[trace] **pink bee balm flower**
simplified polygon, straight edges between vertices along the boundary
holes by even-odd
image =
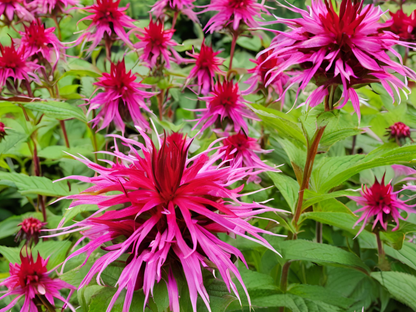
[[[216,73],[224,76],[225,74],[219,67],[225,60],[216,56],[221,52],[214,52],[212,47],[206,46],[204,42],[203,42],[199,53],[195,53],[194,49],[192,53],[188,53],[188,55],[195,59],[195,66],[191,71],[189,75],[188,81],[192,79],[197,77],[198,83],[198,93],[202,93],[204,95],[208,94],[212,89],[214,82],[214,78]]]
[[[416,206],[416,205],[407,205],[404,200],[399,199],[399,195],[402,190],[406,189],[406,187],[399,191],[394,192],[393,187],[391,182],[385,185],[384,176],[383,177],[380,184],[376,178],[375,183],[369,188],[364,185],[361,192],[361,196],[349,196],[349,198],[355,201],[359,205],[363,207],[354,212],[362,212],[361,216],[356,223],[356,225],[363,221],[363,223],[357,235],[363,230],[367,223],[373,222],[372,230],[376,227],[378,222],[384,230],[387,230],[387,225],[392,219],[396,224],[392,231],[399,229],[399,219],[406,220],[400,213],[400,209],[408,213],[414,213],[416,212],[412,207]],[[406,175],[410,169],[404,166],[394,165],[392,167],[395,171],[397,177],[403,174],[403,168],[406,168]],[[408,189],[412,189],[412,187],[408,187]]]
[[[26,53],[26,56],[30,57],[38,53],[40,53],[48,62],[52,62],[52,54],[55,60],[55,64],[59,61],[60,53],[63,49],[63,45],[53,33],[55,29],[54,27],[45,29],[45,27],[40,19],[31,22],[29,26],[24,25],[24,32],[20,32],[22,37],[19,44],[21,48],[23,48]]]
[[[41,66],[31,61],[27,61],[26,56],[25,50],[21,48],[17,50],[12,42],[11,46],[4,46],[0,44],[0,50],[1,54],[0,59],[0,86],[5,86],[7,78],[12,78],[15,80],[23,80],[40,82],[39,78],[35,73]]]
[[[6,128],[3,122],[0,122],[0,142],[2,141],[7,134],[6,132]]]
[[[244,117],[254,120],[259,120],[254,113],[245,106],[245,101],[241,95],[239,89],[238,84],[235,84],[231,81],[224,81],[223,83],[219,82],[214,86],[211,96],[199,98],[206,102],[206,109],[197,109],[194,111],[201,112],[199,119],[193,129],[202,123],[203,125],[200,131],[203,131],[218,121],[221,122],[226,118],[234,124],[234,129],[237,133],[241,128],[248,134],[248,126],[244,119]]]
[[[159,21],[154,22],[151,18],[149,25],[143,29],[138,30],[139,34],[135,34],[140,41],[133,46],[137,49],[143,49],[143,51],[139,58],[147,64],[152,69],[157,63],[159,58],[160,58],[159,62],[161,63],[165,62],[167,68],[170,68],[170,63],[169,58],[171,54],[170,48],[178,44],[172,39],[173,34],[175,30],[173,29],[169,29],[165,30],[163,22]]]
[[[390,12],[392,19],[389,21],[391,22],[390,31],[399,36],[401,40],[408,40],[410,41],[416,39],[416,15],[414,10],[409,16],[405,14],[401,8],[395,13]]]
[[[124,28],[128,28],[130,29],[135,28],[133,21],[125,12],[128,7],[120,8],[119,7],[120,0],[97,0],[96,4],[83,8],[88,12],[93,14],[80,20],[92,21],[91,23],[83,33],[75,42],[76,45],[81,43],[84,39],[87,41],[93,41],[87,52],[91,52],[95,49],[102,39],[105,39],[107,44],[115,39],[119,39],[129,46],[133,46],[132,45]]]
[[[95,109],[101,108],[100,112],[91,121],[95,128],[103,118],[103,122],[99,130],[106,127],[113,121],[118,129],[124,132],[125,126],[123,120],[127,122],[133,120],[134,124],[143,129],[149,128],[148,123],[141,113],[140,108],[152,114],[152,112],[145,103],[145,98],[149,98],[155,94],[142,90],[149,86],[136,82],[137,77],[131,71],[127,72],[125,66],[124,60],[115,64],[111,64],[111,73],[103,73],[103,75],[95,85],[105,90],[90,100],[89,112]]]
[[[285,88],[289,81],[289,76],[284,73],[277,75],[271,80],[269,79],[274,68],[278,67],[284,60],[273,56],[271,51],[258,55],[260,56],[255,60],[252,59],[250,60],[257,65],[252,69],[247,72],[253,75],[244,83],[250,84],[249,88],[242,93],[249,94],[256,90],[266,89],[266,92],[268,97],[267,101],[271,99],[272,93],[271,91],[273,91],[278,95],[283,97]],[[282,101],[284,102],[284,100],[282,97]],[[267,85],[269,87],[264,87]]]
[[[14,14],[16,14],[18,18],[28,21],[32,21],[35,17],[25,8],[26,4],[23,0],[0,0],[0,15],[4,15],[7,18],[8,22],[12,22],[14,18]]]
[[[66,13],[66,8],[70,6],[75,6],[79,4],[79,0],[35,0],[34,2],[36,6],[36,11],[41,14],[59,15],[65,13]]]
[[[15,238],[16,241],[26,240],[27,245],[31,245],[32,243],[37,244],[41,233],[41,229],[47,224],[35,218],[31,217],[30,217],[25,219],[18,225],[21,226],[21,227]]]
[[[235,168],[249,168],[252,170],[257,169],[261,169],[261,171],[280,171],[269,166],[262,161],[258,155],[261,153],[269,153],[272,151],[263,150],[254,138],[249,137],[245,134],[241,132],[229,136],[221,141],[221,146],[218,150],[218,157],[224,161],[229,161],[225,164]],[[253,181],[257,183],[261,183],[261,179],[258,176],[254,175],[249,177],[248,182]]]
[[[235,276],[246,290],[232,255],[245,261],[241,252],[234,247],[222,241],[217,237],[217,233],[227,233],[241,236],[259,243],[273,250],[269,243],[259,234],[268,232],[253,226],[247,221],[264,212],[277,210],[255,203],[244,203],[239,201],[241,187],[229,190],[228,186],[250,174],[247,170],[228,167],[224,168],[213,165],[217,159],[208,157],[208,151],[188,159],[188,151],[192,141],[177,132],[164,137],[158,150],[145,134],[141,132],[146,144],[119,137],[132,151],[128,157],[117,150],[111,154],[119,159],[108,168],[102,167],[86,159],[81,161],[97,172],[98,176],[91,178],[74,176],[70,177],[94,184],[83,193],[66,197],[74,200],[71,206],[88,203],[97,204],[99,209],[95,214],[76,224],[62,229],[66,233],[78,230],[90,241],[67,258],[69,259],[85,252],[88,256],[106,243],[105,254],[97,259],[79,287],[85,287],[98,272],[97,281],[105,268],[111,263],[123,256],[126,265],[117,282],[118,289],[106,311],[110,311],[122,290],[127,290],[123,311],[128,312],[132,299],[134,290],[143,288],[146,303],[156,283],[165,282],[169,293],[170,307],[173,312],[179,312],[179,296],[176,278],[182,275],[186,279],[193,310],[196,311],[198,293],[209,309],[209,298],[203,283],[202,269],[208,269],[209,263],[214,264],[230,292],[233,291],[238,297],[237,288],[230,276]],[[117,205],[123,207],[116,210],[111,208]],[[114,195],[114,191],[122,192]]]
[[[411,132],[409,127],[405,124],[401,122],[396,122],[391,126],[387,128],[387,134],[389,137],[389,139],[394,139],[397,141],[404,140],[408,138],[413,141],[411,137]]]
[[[50,272],[47,272],[46,266],[49,259],[44,259],[38,254],[36,262],[31,255],[24,256],[20,253],[21,264],[14,264],[10,263],[10,276],[0,283],[0,286],[5,286],[9,289],[7,293],[0,297],[0,300],[8,296],[12,296],[17,295],[6,308],[0,309],[0,312],[4,312],[8,311],[15,306],[18,300],[23,297],[24,302],[20,312],[34,311],[38,311],[36,303],[41,300],[54,306],[54,297],[60,300],[73,311],[75,312],[75,309],[69,304],[68,300],[61,296],[59,291],[62,289],[71,289],[71,294],[75,287],[65,282],[58,279],[53,279],[49,277]]]
[[[213,0],[204,10],[198,13],[199,14],[206,13],[204,12],[219,11],[208,22],[204,29],[211,33],[227,27],[231,25],[233,30],[237,31],[240,25],[246,25],[249,27],[256,27],[259,25],[255,18],[262,19],[261,13],[269,14],[263,2],[259,3],[255,0]]]
[[[300,82],[298,92],[305,89],[309,82],[313,79],[318,87],[307,99],[307,103],[312,107],[320,104],[328,93],[328,87],[343,85],[342,102],[336,108],[342,108],[350,99],[356,113],[360,118],[360,106],[359,97],[352,86],[380,82],[394,100],[394,89],[399,96],[399,89],[405,89],[409,90],[405,84],[392,73],[395,72],[405,77],[416,79],[416,74],[405,66],[392,60],[387,53],[388,52],[400,58],[399,54],[393,49],[394,45],[410,46],[400,40],[390,32],[383,30],[390,25],[379,21],[384,13],[381,9],[371,4],[364,6],[362,0],[342,0],[339,11],[334,9],[332,0],[312,0],[312,5],[306,11],[293,7],[287,8],[302,15],[302,18],[288,19],[278,19],[276,23],[283,23],[291,29],[287,32],[273,31],[280,34],[273,39],[268,50],[272,50],[271,55],[285,60],[270,73],[268,85],[272,83],[274,79],[291,66],[299,64],[303,69],[303,73],[296,76],[293,83]]]
[[[196,23],[199,22],[196,14],[193,10],[194,8],[193,2],[196,0],[158,0],[153,6],[151,10],[155,15],[159,19],[164,15],[167,10],[174,11],[176,15],[181,13],[187,16],[191,20]]]

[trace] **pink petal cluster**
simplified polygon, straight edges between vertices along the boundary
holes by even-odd
[[[257,142],[257,140],[248,136],[244,133],[240,131],[238,134],[230,135],[221,141],[221,146],[217,152],[218,156],[225,164],[235,168],[246,168],[252,170],[257,170],[258,173],[262,171],[279,171],[264,163],[257,154],[272,152],[271,151],[263,150]],[[260,183],[261,179],[257,175],[253,175],[248,178],[248,182],[254,181],[256,183]]]
[[[93,14],[79,20],[82,21],[90,21],[91,23],[86,30],[84,30],[81,36],[75,41],[75,46],[86,40],[87,42],[92,41],[91,45],[87,52],[91,52],[95,49],[102,39],[111,40],[116,37],[122,41],[127,45],[131,47],[132,45],[124,28],[133,29],[135,26],[132,19],[125,13],[128,7],[119,8],[120,0],[96,0],[96,4],[83,8],[88,12]]]
[[[190,72],[188,79],[189,80],[196,78],[198,83],[198,93],[202,93],[203,95],[207,95],[211,91],[214,84],[214,80],[215,74],[217,74],[225,76],[225,72],[222,71],[219,67],[225,60],[216,56],[221,52],[214,52],[212,47],[205,45],[205,41],[201,45],[200,52],[196,53],[193,49],[192,53],[188,53],[189,56],[195,59],[195,65]]]
[[[54,16],[61,14],[66,13],[66,8],[70,6],[76,6],[80,3],[79,2],[78,0],[37,0],[33,1],[35,7],[36,7],[35,11],[41,14],[47,14],[56,15]]]
[[[125,128],[125,123],[131,120],[142,129],[148,129],[149,125],[146,119],[142,116],[141,109],[151,113],[152,112],[145,103],[145,99],[154,95],[154,94],[143,90],[149,86],[136,82],[137,76],[130,71],[126,71],[124,60],[115,64],[111,63],[111,73],[103,73],[99,81],[93,84],[105,90],[92,98],[89,103],[90,104],[89,111],[97,109],[101,109],[95,118],[91,120],[95,128],[103,119],[100,130],[108,126],[113,121],[118,129],[124,132]]]
[[[40,19],[38,19],[31,22],[29,26],[24,25],[24,31],[19,33],[22,37],[18,43],[21,49],[24,49],[27,57],[33,56],[39,53],[49,62],[52,62],[52,56],[53,56],[55,64],[57,63],[60,57],[63,46],[54,33],[55,28],[53,27],[44,29],[46,28]]]
[[[361,193],[360,191],[361,196],[349,196],[349,198],[353,200],[362,207],[355,211],[355,213],[359,212],[363,213],[355,225],[358,225],[361,221],[363,223],[357,235],[362,232],[366,225],[371,222],[373,223],[372,230],[379,223],[383,229],[386,230],[389,222],[394,221],[395,225],[393,232],[399,228],[399,219],[406,220],[407,218],[403,217],[400,212],[401,210],[407,213],[416,213],[416,210],[413,209],[416,205],[407,205],[406,202],[399,198],[401,192],[407,189],[416,190],[416,186],[412,185],[404,186],[400,191],[393,191],[393,182],[386,184],[384,183],[384,175],[380,183],[377,179],[371,187],[363,186]],[[393,165],[392,167],[395,172],[394,184],[403,181],[416,180],[416,178],[406,178],[405,176],[412,174],[412,175],[416,174],[416,170],[400,165]]]
[[[201,14],[207,12],[218,11],[208,22],[204,29],[205,30],[212,33],[215,31],[221,30],[231,25],[233,31],[237,31],[241,25],[245,25],[249,27],[256,27],[259,25],[255,18],[262,19],[261,13],[269,14],[269,13],[263,3],[264,1],[258,4],[257,0],[214,0],[202,11],[198,13]]]
[[[54,298],[59,299],[74,312],[76,310],[69,304],[68,300],[61,296],[60,291],[62,289],[68,289],[72,291],[76,288],[71,285],[59,279],[53,279],[49,277],[50,272],[47,272],[46,266],[49,259],[44,259],[38,254],[36,262],[31,254],[24,256],[20,253],[21,264],[14,264],[10,263],[10,276],[0,283],[0,286],[5,286],[9,289],[4,295],[0,297],[0,300],[8,296],[13,296],[17,295],[6,307],[0,310],[0,312],[4,312],[8,311],[15,306],[18,300],[23,297],[24,301],[21,312],[38,311],[38,309],[35,303],[39,297],[54,306]]]
[[[409,126],[401,122],[396,122],[391,126],[387,128],[387,134],[389,137],[389,139],[394,139],[398,141],[408,138],[412,140],[411,136],[411,132]]]
[[[96,274],[97,283],[104,269],[112,263],[125,260],[125,266],[117,282],[118,289],[106,311],[110,311],[121,292],[127,290],[123,311],[128,312],[131,304],[134,290],[142,288],[147,302],[156,283],[163,282],[167,285],[171,311],[179,312],[179,302],[177,278],[181,276],[186,279],[193,310],[196,311],[198,293],[210,311],[208,295],[203,283],[203,271],[215,265],[216,270],[223,279],[229,291],[239,295],[231,276],[236,277],[246,290],[232,255],[244,261],[242,253],[236,248],[219,239],[216,234],[223,233],[238,235],[273,249],[259,233],[271,233],[253,226],[248,221],[262,213],[276,210],[257,203],[246,203],[239,201],[241,187],[232,190],[227,187],[250,174],[247,169],[225,168],[213,165],[218,158],[210,158],[207,151],[192,158],[188,158],[188,151],[192,141],[177,132],[159,139],[158,150],[146,135],[141,133],[145,141],[145,145],[136,141],[119,137],[126,146],[130,148],[130,154],[126,156],[117,150],[110,154],[118,160],[114,163],[110,162],[111,168],[105,168],[86,159],[80,160],[97,173],[95,177],[76,176],[68,177],[94,184],[82,194],[68,196],[67,199],[73,199],[72,207],[82,204],[94,204],[100,208],[97,212],[83,221],[62,229],[64,233],[82,230],[83,237],[77,244],[86,239],[90,241],[67,258],[69,259],[83,253],[89,257],[95,250],[103,248],[105,254],[99,257],[81,283],[80,288],[86,286]]]
[[[198,23],[198,19],[196,13],[193,11],[194,7],[193,2],[196,0],[158,0],[153,6],[150,12],[153,12],[158,19],[159,19],[164,15],[166,11],[174,11],[176,14],[181,13],[187,16],[191,20],[196,23]]]
[[[255,114],[246,107],[244,98],[243,98],[239,89],[238,84],[234,84],[232,81],[224,81],[223,83],[217,82],[212,91],[210,96],[199,98],[206,103],[207,108],[194,110],[201,113],[200,114],[198,121],[193,128],[194,129],[201,125],[202,125],[200,133],[218,121],[220,124],[226,117],[229,122],[234,124],[234,131],[237,132],[242,128],[248,134],[248,126],[244,118],[248,118],[254,120],[259,120]]]
[[[26,53],[24,49],[20,48],[16,50],[16,49],[12,41],[11,46],[4,46],[0,44],[0,86],[5,86],[7,78],[13,78],[14,81],[19,80],[35,81],[38,82],[40,81],[38,76],[35,73],[41,66],[33,62],[27,60]]]
[[[390,31],[399,36],[401,40],[407,40],[411,41],[416,39],[416,15],[414,10],[409,16],[400,9],[395,13],[390,13],[392,18],[389,22],[391,22]]]
[[[170,57],[171,53],[169,50],[178,43],[171,39],[175,30],[173,29],[164,30],[164,23],[158,20],[155,22],[151,19],[148,27],[143,28],[138,30],[139,34],[135,34],[140,41],[133,46],[137,49],[143,49],[142,53],[139,58],[146,63],[148,67],[153,68],[157,63],[159,57],[161,65],[164,61],[166,67],[170,69]]]
[[[289,77],[285,72],[275,76],[271,79],[271,74],[275,68],[277,68],[284,60],[272,55],[272,51],[268,51],[260,55],[254,60],[252,59],[250,60],[257,65],[252,69],[248,70],[248,73],[253,75],[244,83],[250,84],[249,88],[242,93],[249,94],[255,92],[262,89],[266,89],[265,92],[268,97],[266,101],[270,100],[272,96],[272,91],[274,91],[277,95],[282,96],[282,100],[284,103],[284,92],[285,88],[289,83]]]
[[[18,225],[21,227],[19,231],[16,235],[15,241],[27,240],[26,241],[26,245],[37,244],[41,233],[41,229],[47,224],[35,218],[31,217],[30,217],[25,219]]]
[[[26,9],[27,3],[23,0],[0,0],[0,16],[3,15],[6,17],[9,22],[12,22],[14,18],[15,13],[16,14],[18,18],[28,21],[32,21],[35,17]]]
[[[311,107],[318,105],[328,93],[329,86],[343,85],[342,99],[336,108],[342,108],[350,99],[356,113],[360,117],[360,104],[358,95],[353,86],[377,82],[381,83],[394,101],[394,91],[400,96],[399,89],[407,89],[405,84],[393,74],[394,72],[406,77],[416,79],[416,74],[405,66],[391,59],[387,52],[391,53],[400,59],[400,55],[393,49],[394,45],[410,46],[409,44],[398,40],[396,36],[390,32],[385,30],[390,24],[380,22],[383,13],[380,7],[376,7],[372,4],[364,6],[363,0],[343,0],[338,11],[333,6],[333,2],[329,0],[313,0],[307,11],[293,7],[286,8],[300,14],[302,18],[288,19],[277,18],[277,23],[283,23],[291,29],[287,32],[275,31],[278,35],[274,38],[268,50],[273,51],[269,57],[278,57],[285,60],[270,73],[269,81],[266,85],[271,83],[288,68],[294,65],[300,65],[304,70],[295,77],[293,83],[300,82],[299,92],[305,89],[309,83],[313,79],[318,88],[308,97],[307,102]]]

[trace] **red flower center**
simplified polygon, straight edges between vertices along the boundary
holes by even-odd
[[[92,7],[93,12],[94,11],[95,15],[93,21],[96,22],[108,22],[108,23],[119,19],[123,16],[123,12],[120,11],[118,5],[119,7],[120,0],[113,2],[113,0],[97,0],[97,4]]]
[[[248,7],[253,2],[250,0],[229,0],[228,2],[228,6],[233,9],[243,9]]]
[[[377,209],[384,212],[384,213],[389,214],[391,210],[390,206],[393,201],[393,189],[390,183],[386,185],[384,183],[384,176],[380,184],[376,179],[374,184],[369,188],[363,189],[364,197],[367,201],[368,206],[372,207],[373,209]]]
[[[218,84],[216,89],[213,93],[215,94],[215,98],[210,102],[210,106],[213,108],[220,106],[222,106],[227,109],[228,108],[232,108],[236,106],[239,98],[238,89],[238,85],[234,85],[232,81],[226,81],[222,84]]]
[[[0,66],[6,68],[13,68],[11,69],[20,68],[18,67],[23,68],[25,65],[25,60],[22,51],[16,51],[16,50],[12,42],[12,45],[7,47],[0,47],[1,52],[0,61]]]

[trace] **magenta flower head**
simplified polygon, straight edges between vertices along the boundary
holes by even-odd
[[[255,91],[264,90],[268,97],[267,101],[271,100],[273,90],[277,95],[282,96],[282,101],[285,102],[283,97],[285,88],[289,82],[289,76],[284,73],[277,75],[271,79],[269,79],[274,68],[278,67],[284,60],[271,55],[273,53],[269,51],[260,55],[256,60],[250,60],[257,65],[252,69],[247,72],[253,75],[244,83],[250,84],[249,88],[242,93],[245,94],[249,94]]]
[[[75,6],[79,4],[79,0],[35,0],[34,3],[36,6],[36,12],[40,13],[41,14],[49,14],[53,16],[61,15],[65,13],[67,13],[66,8],[70,6]]]
[[[193,49],[193,53],[188,53],[189,56],[195,59],[195,65],[192,69],[188,77],[188,81],[192,79],[197,78],[198,86],[198,93],[202,93],[203,95],[207,95],[212,89],[214,82],[215,73],[224,76],[225,74],[219,67],[225,60],[216,56],[221,52],[214,52],[212,47],[208,46],[203,42],[201,45],[200,52],[196,53]]]
[[[8,23],[11,23],[13,21],[15,14],[20,19],[27,21],[31,21],[35,18],[34,17],[26,8],[27,4],[24,0],[0,0],[0,15],[4,15],[6,18]]]
[[[416,39],[416,15],[414,10],[409,16],[400,9],[395,13],[390,12],[392,19],[389,21],[391,25],[389,30],[400,37],[401,40],[411,41]]]
[[[0,87],[5,86],[7,78],[13,78],[13,80],[23,80],[40,82],[39,78],[35,73],[41,66],[31,61],[27,61],[25,52],[24,48],[19,48],[17,51],[13,42],[13,40],[11,46],[4,46],[0,44]]]
[[[76,45],[81,43],[84,39],[87,41],[93,42],[87,51],[91,53],[95,49],[102,39],[105,39],[107,45],[114,41],[119,39],[127,45],[133,47],[124,28],[130,29],[135,28],[133,21],[125,12],[128,7],[120,8],[119,7],[120,0],[96,0],[96,3],[83,9],[92,14],[80,20],[81,21],[90,21],[91,23],[83,33],[75,42]]]
[[[35,218],[31,217],[30,217],[25,219],[18,225],[21,227],[19,231],[16,235],[15,240],[16,241],[26,240],[26,244],[29,246],[32,244],[37,244],[41,233],[41,229],[47,224]]]
[[[382,84],[394,101],[394,89],[399,96],[399,89],[408,89],[404,83],[393,74],[395,72],[405,77],[416,78],[416,74],[405,66],[391,59],[387,52],[400,58],[399,54],[393,49],[394,45],[409,46],[409,44],[398,40],[396,36],[390,32],[385,30],[390,24],[379,22],[383,14],[381,9],[371,4],[364,6],[362,0],[342,0],[339,11],[333,7],[333,2],[329,0],[312,0],[312,5],[306,11],[293,7],[287,8],[302,15],[302,18],[288,19],[278,19],[276,23],[283,23],[291,29],[287,32],[275,31],[279,35],[273,39],[268,50],[272,50],[271,56],[283,58],[284,62],[271,71],[267,85],[272,83],[276,77],[293,65],[300,65],[304,71],[295,77],[293,83],[300,82],[298,93],[305,88],[312,79],[318,87],[308,98],[306,102],[312,107],[320,104],[328,93],[329,87],[343,86],[342,98],[336,107],[341,109],[350,99],[356,113],[360,118],[360,102],[354,86],[377,82]]]
[[[63,47],[62,43],[58,39],[53,32],[54,32],[55,28],[54,27],[45,29],[44,25],[40,19],[38,19],[31,22],[29,26],[24,25],[24,31],[19,33],[22,37],[20,41],[20,46],[25,52],[27,57],[33,56],[39,53],[44,58],[49,62],[53,62],[53,58],[56,65],[60,57]]]
[[[391,126],[387,128],[387,134],[385,135],[389,136],[389,139],[393,139],[397,141],[398,142],[403,141],[407,138],[408,138],[412,141],[413,141],[411,137],[411,131],[409,127],[405,124],[401,122],[396,122]]]
[[[261,149],[261,148],[256,139],[249,137],[244,133],[240,131],[239,133],[229,136],[221,141],[221,146],[217,152],[218,156],[225,164],[230,166],[233,168],[246,168],[252,170],[261,169],[256,172],[266,171],[273,171],[278,172],[280,171],[269,166],[262,161],[258,155],[262,153],[270,153],[271,151]],[[248,182],[254,181],[256,183],[260,183],[261,179],[257,175],[253,175],[248,178]]]
[[[415,185],[405,186],[400,191],[394,191],[393,188],[394,184],[403,181],[416,180],[416,178],[406,178],[405,176],[416,173],[416,170],[400,165],[393,165],[392,167],[395,172],[395,179],[386,185],[384,181],[384,175],[380,183],[377,179],[371,187],[363,186],[361,193],[361,196],[347,196],[362,207],[354,212],[361,212],[362,214],[355,225],[358,225],[361,221],[363,223],[357,235],[361,232],[368,223],[373,222],[372,230],[379,223],[382,228],[387,231],[388,223],[392,221],[396,224],[392,231],[399,229],[399,219],[406,220],[406,218],[401,215],[400,211],[406,212],[407,214],[416,212],[416,210],[413,209],[416,205],[407,205],[406,202],[399,198],[401,192],[406,189],[416,190]]]
[[[169,58],[171,54],[170,48],[178,44],[172,39],[173,34],[175,30],[171,29],[164,30],[164,23],[158,20],[155,23],[151,18],[148,27],[143,28],[138,30],[139,34],[135,34],[140,41],[133,46],[137,49],[143,49],[142,53],[139,58],[144,62],[151,68],[155,67],[159,59],[160,64],[164,62],[166,67],[170,69],[170,62]]]
[[[34,311],[39,311],[36,305],[42,302],[42,301],[47,302],[54,308],[54,297],[64,302],[64,307],[67,306],[74,312],[76,310],[69,304],[68,300],[61,296],[59,291],[62,289],[71,289],[71,294],[75,287],[63,281],[49,277],[50,272],[47,272],[46,266],[49,259],[44,259],[38,254],[36,262],[31,255],[24,256],[20,253],[21,264],[14,264],[10,263],[10,276],[0,283],[0,286],[6,286],[8,290],[0,299],[1,300],[7,296],[13,296],[17,295],[6,308],[0,309],[0,312],[4,312],[8,311],[15,306],[18,300],[23,297],[24,301],[21,312]]]
[[[206,6],[204,10],[198,13],[199,14],[206,13],[204,12],[218,11],[208,22],[204,29],[205,30],[211,33],[231,26],[232,31],[237,31],[240,26],[256,27],[259,25],[255,18],[262,19],[261,15],[262,13],[269,14],[269,13],[264,5],[264,1],[258,4],[257,0],[213,0]]]
[[[0,122],[0,142],[2,141],[7,134],[6,132],[6,128],[4,123],[2,122]]]
[[[119,137],[130,149],[130,155],[126,156],[117,150],[112,155],[119,159],[108,168],[102,167],[86,159],[80,161],[97,172],[98,176],[91,178],[74,176],[70,177],[94,184],[82,194],[65,197],[74,200],[71,207],[81,204],[97,204],[99,208],[97,212],[83,221],[62,229],[64,234],[78,230],[90,241],[67,258],[86,253],[87,257],[106,243],[105,254],[98,258],[79,287],[85,287],[98,272],[97,281],[100,281],[100,275],[108,265],[123,258],[126,264],[117,283],[118,289],[106,311],[110,311],[122,290],[127,289],[123,311],[129,311],[134,291],[143,288],[146,303],[155,285],[163,280],[167,285],[171,311],[179,312],[179,297],[176,279],[181,276],[186,279],[193,310],[196,311],[198,293],[209,308],[209,298],[203,283],[203,268],[208,269],[214,265],[226,284],[227,288],[238,296],[237,289],[231,276],[235,276],[246,290],[232,255],[245,261],[240,251],[216,237],[218,233],[226,233],[243,237],[259,243],[273,250],[260,233],[271,233],[253,226],[247,221],[266,211],[278,211],[258,203],[245,203],[239,201],[241,187],[234,189],[227,187],[251,173],[244,169],[215,166],[216,158],[209,158],[208,151],[188,159],[188,151],[192,141],[177,132],[160,139],[157,149],[147,136],[141,132],[146,144]],[[114,210],[115,206],[124,207]]]
[[[206,108],[202,109],[194,110],[201,113],[197,122],[193,129],[202,124],[200,132],[202,132],[216,122],[222,122],[226,117],[229,123],[233,123],[235,132],[238,132],[241,128],[248,134],[248,127],[244,117],[254,120],[259,120],[254,113],[245,106],[245,102],[239,90],[238,84],[235,84],[231,81],[224,81],[223,83],[217,82],[212,91],[210,96],[200,98],[200,100],[206,101]]]
[[[163,15],[168,11],[173,11],[175,15],[181,13],[187,16],[191,20],[196,23],[199,23],[196,13],[193,11],[194,7],[193,2],[196,0],[158,0],[153,6],[150,12],[153,12],[159,21]]]
[[[149,124],[143,116],[140,109],[142,109],[152,114],[152,112],[145,103],[145,99],[155,94],[142,90],[149,86],[136,82],[137,77],[130,71],[126,71],[124,59],[116,64],[111,63],[111,73],[103,73],[99,81],[93,84],[105,90],[90,100],[89,112],[96,109],[101,108],[100,112],[91,121],[95,127],[99,124],[100,120],[104,120],[99,130],[105,128],[113,121],[118,129],[124,133],[125,127],[124,122],[132,121],[143,130],[149,128]]]

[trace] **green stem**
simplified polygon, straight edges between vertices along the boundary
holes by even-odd
[[[380,233],[377,229],[374,233],[376,237],[377,242],[378,256],[378,267],[383,271],[389,271],[390,269],[390,264],[386,257],[386,255],[383,247],[383,243],[380,237]]]

